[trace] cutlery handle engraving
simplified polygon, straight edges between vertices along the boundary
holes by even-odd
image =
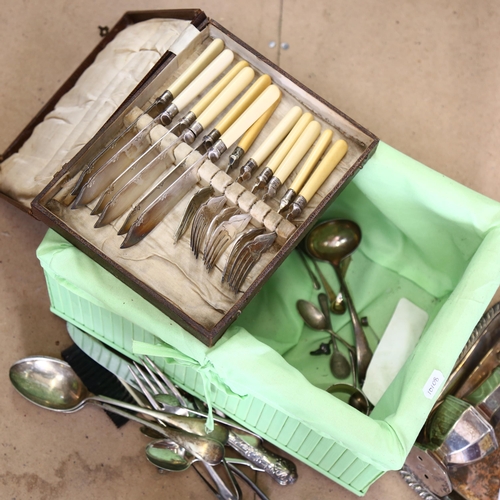
[[[293,484],[298,478],[295,465],[290,461],[283,457],[277,455],[266,449],[261,445],[257,446],[253,446],[249,444],[235,433],[230,430],[227,444],[248,460],[262,469],[281,485]]]

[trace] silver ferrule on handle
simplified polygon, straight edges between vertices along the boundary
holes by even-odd
[[[272,177],[273,175],[273,170],[268,167],[266,167],[258,177],[257,176],[256,182],[252,188],[252,193],[262,188],[267,185],[267,184]]]
[[[300,215],[307,204],[307,201],[303,196],[299,195],[293,202],[289,213],[287,214],[286,219],[291,221],[292,220],[293,220]]]
[[[226,169],[226,173],[235,168],[239,163],[242,157],[244,156],[245,152],[241,147],[237,146],[234,150],[229,156],[228,165]]]
[[[273,176],[269,182],[267,187],[267,191],[263,197],[264,201],[270,198],[272,198],[276,195],[277,191],[281,186],[282,184],[278,177]]]
[[[162,124],[167,125],[171,123],[176,115],[180,112],[179,111],[176,105],[172,103],[165,109],[161,116],[161,120]]]
[[[207,155],[208,159],[213,162],[218,160],[227,149],[227,147],[224,143],[223,141],[219,140],[208,150]]]
[[[196,122],[192,123],[188,130],[185,131],[184,136],[184,141],[188,144],[192,144],[201,133],[203,131],[203,127],[199,122],[195,121]]]
[[[194,123],[196,119],[196,115],[191,111],[190,111],[178,122],[178,126],[180,126],[182,130],[183,130],[189,127]]]
[[[213,146],[214,146],[221,136],[221,134],[217,129],[213,129],[210,133],[203,137],[203,143],[206,145],[207,149]]]
[[[278,212],[281,213],[285,211],[290,205],[296,196],[298,194],[292,189],[288,189],[280,201],[280,206]]]
[[[252,173],[258,166],[257,162],[252,158],[250,158],[240,169],[240,174],[238,178],[238,182],[245,181],[249,179],[250,179]]]
[[[165,92],[158,97],[157,102],[165,106],[167,106],[173,101],[174,97],[168,88]]]

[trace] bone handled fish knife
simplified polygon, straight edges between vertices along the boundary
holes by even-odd
[[[308,156],[304,164],[293,181],[291,185],[282,198],[280,202],[280,207],[278,212],[281,213],[285,211],[302,188],[314,169],[318,163],[321,157],[330,144],[333,136],[332,130],[328,129],[323,131],[311,152]]]
[[[82,187],[73,205],[73,209],[88,204],[98,196],[137,156],[137,149],[139,149],[138,154],[142,154],[149,145],[146,134],[142,131],[138,134],[140,138],[135,137],[124,146],[92,175]],[[174,116],[183,109],[227,68],[234,58],[234,53],[227,49],[220,54],[179,94],[165,111],[155,119],[164,124],[169,124]],[[129,158],[135,153],[135,157]]]
[[[252,188],[252,193],[265,186],[286,156],[297,140],[304,131],[308,124],[313,121],[313,117],[311,113],[304,113],[299,119],[273,155],[267,164],[266,167],[257,178],[256,182]]]
[[[123,249],[136,244],[152,231],[156,226],[199,180],[198,175],[198,170],[207,159],[215,161],[249,129],[281,96],[281,90],[275,85],[270,85],[243,113],[222,136],[213,147],[190,167],[158,198],[143,212],[129,230],[121,246]]]
[[[304,208],[311,199],[340,162],[347,152],[348,146],[344,140],[338,140],[333,145],[320,163],[311,175],[293,202],[290,210],[286,217],[289,220],[293,220],[302,212]]]
[[[158,154],[154,148],[145,157],[139,166],[132,171],[130,166],[108,189],[110,195],[100,217],[94,227],[100,227],[111,222],[124,213],[153,183],[165,170],[169,152],[185,139],[189,129],[187,129],[163,151]],[[253,79],[255,72],[249,67],[244,67],[198,118],[203,123],[218,116],[243,90]],[[175,166],[168,171],[171,171],[178,166]]]
[[[157,154],[156,148],[160,145],[166,136],[170,134],[181,136],[182,132],[193,123],[196,119],[232,81],[243,69],[248,67],[247,61],[241,61],[236,64],[211,88],[175,126],[171,128],[154,143],[149,148],[109,185],[92,211],[92,215],[100,214],[118,191],[145,166],[154,159]],[[168,152],[180,142],[174,141],[166,148],[165,158]],[[103,225],[99,220],[94,227],[99,227]]]
[[[278,124],[268,136],[249,160],[241,167],[239,176],[236,180],[239,182],[247,180],[251,177],[251,173],[257,168],[260,167],[284,139],[296,124],[302,114],[302,109],[298,106],[294,106],[288,111]]]
[[[87,182],[91,174],[88,170],[95,171],[94,166],[98,168],[112,156],[112,151],[125,145],[134,135],[134,128],[142,116],[149,114],[154,117],[153,111],[157,108],[161,108],[169,105],[176,96],[210,63],[221,53],[224,48],[224,42],[220,39],[214,39],[210,44],[172,84],[141,114],[129,125],[109,142],[97,154],[84,168],[80,177],[71,194],[76,196],[84,183]]]
[[[267,190],[263,197],[263,201],[275,196],[277,191],[288,178],[295,168],[306,154],[319,136],[321,131],[321,125],[316,121],[311,121],[297,140],[268,183]]]
[[[198,151],[203,154],[208,150],[235,121],[255,100],[271,83],[271,79],[269,75],[265,74],[260,76],[231,109],[217,124],[211,132],[203,139],[204,150]],[[185,142],[192,143],[201,132],[215,119],[217,115],[206,113],[206,116],[200,116],[199,120],[190,127],[191,135],[187,132],[188,136]]]
[[[280,99],[250,127],[240,140],[237,146],[230,155],[226,169],[226,173],[237,167],[241,159],[251,147],[269,120],[280,103],[281,99]]]

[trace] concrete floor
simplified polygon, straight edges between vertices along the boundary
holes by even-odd
[[[500,142],[500,67],[498,63],[498,41],[500,37],[500,5],[490,0],[475,3],[473,9],[468,1],[428,0],[406,2],[365,0],[309,2],[302,0],[217,2],[200,0],[194,7],[198,7],[395,148],[483,194],[500,201],[500,178],[497,167],[498,146]],[[17,395],[8,383],[7,370],[16,359],[33,354],[57,355],[70,341],[63,322],[51,314],[43,276],[34,253],[47,228],[3,201],[0,205],[0,328],[3,346],[0,356],[0,499],[80,500],[97,497],[105,499],[187,499],[212,498],[193,472],[160,476],[143,456],[144,440],[132,423],[117,431],[104,414],[92,407],[73,415],[56,414],[36,408]],[[99,41],[98,26],[113,25],[126,10],[186,7],[185,2],[152,0],[76,1],[3,0],[0,21],[0,110],[0,151],[4,150],[48,98]],[[357,497],[305,466],[299,465],[300,480],[292,487],[281,488],[265,477],[259,479],[260,486],[272,498],[349,500]],[[365,497],[370,500],[409,500],[418,498],[395,473],[388,473],[373,486]],[[288,50],[279,48],[282,42],[288,44]],[[246,489],[244,498],[253,498]]]

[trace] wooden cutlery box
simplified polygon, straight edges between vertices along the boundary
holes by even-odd
[[[100,52],[123,28],[151,19],[175,19],[188,21],[176,40],[91,139],[68,161],[60,165],[60,169],[28,206],[25,200],[21,202],[10,191],[6,193],[1,184],[2,197],[28,211],[51,227],[208,346],[216,342],[315,223],[318,218],[375,151],[378,141],[375,136],[293,78],[199,10],[128,12],[21,133],[3,155],[3,162],[18,153],[38,125],[51,116],[56,105],[80,78],[85,79],[85,72],[99,57]],[[229,248],[209,274],[205,269],[201,258],[195,259],[189,248],[189,229],[175,246],[171,237],[189,200],[188,194],[178,204],[146,238],[133,247],[120,249],[124,237],[117,234],[120,221],[98,229],[93,227],[97,217],[90,215],[90,208],[72,209],[61,194],[106,144],[122,130],[130,114],[138,108],[145,110],[182,72],[212,40],[222,39],[226,48],[234,52],[234,62],[246,60],[257,76],[267,73],[282,92],[282,98],[275,112],[245,156],[240,166],[247,160],[291,107],[298,106],[305,112],[311,113],[321,126],[321,130],[333,130],[333,142],[341,138],[349,144],[347,153],[297,219],[291,223],[277,213],[279,199],[293,180],[293,173],[280,189],[276,198],[264,203],[259,192],[254,196],[250,190],[257,176],[266,166],[265,161],[248,182],[234,183],[240,168],[227,174],[220,172],[221,182],[212,182],[216,194],[223,194],[229,185],[237,186],[238,197],[227,196],[229,205],[238,204],[241,211],[252,214],[252,225],[278,233],[277,241],[255,266],[237,293],[220,280]],[[193,149],[184,144],[174,150],[172,161],[178,161]],[[216,173],[224,169],[235,144],[216,163]],[[191,193],[213,181],[203,177]],[[304,158],[296,170],[305,162]]]

